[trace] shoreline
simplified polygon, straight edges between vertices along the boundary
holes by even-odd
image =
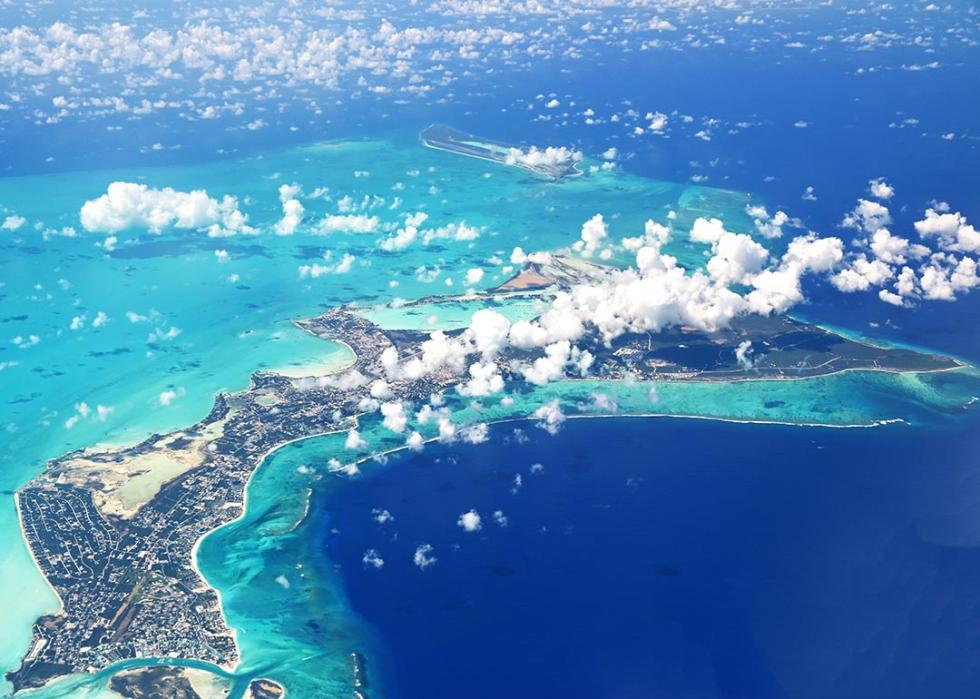
[[[241,511],[236,517],[200,535],[193,544],[188,565],[205,585],[216,593],[219,612],[230,634],[237,658],[234,662],[214,665],[232,674],[245,665],[238,630],[230,624],[222,591],[208,580],[199,564],[199,552],[205,538],[230,525],[241,522],[248,515],[249,491],[258,472],[276,452],[292,444],[347,431],[348,427],[301,436],[278,443],[261,454],[244,484],[240,501],[225,503],[238,505]],[[947,357],[955,366],[915,370],[876,367],[848,367],[810,376],[761,375],[724,377],[705,377],[700,374],[683,378],[645,378],[636,383],[645,385],[693,383],[708,384],[739,383],[749,381],[797,381],[812,380],[853,372],[883,372],[887,374],[926,374],[973,369],[972,365],[954,357]],[[843,428],[869,428],[909,422],[901,417],[861,423],[834,423],[730,417],[690,413],[674,413],[659,411],[570,414],[565,419],[618,418],[662,418],[710,420],[741,424],[763,424],[798,427]],[[357,365],[359,358],[353,348],[345,340],[331,338],[330,341],[346,348],[352,358],[341,363],[329,358],[302,365],[291,371],[289,367],[254,371],[246,391],[255,387],[255,376],[277,375],[291,381],[337,375]],[[20,504],[21,486],[14,494],[21,537],[28,549],[34,566],[58,600],[59,605],[54,617],[65,613],[64,602],[43,571],[29,541]],[[589,382],[599,391],[603,384],[622,385],[628,379],[564,378],[558,382],[572,385]],[[352,463],[361,464],[409,449],[406,443],[392,448],[355,457]],[[537,422],[531,414],[515,415],[484,421],[489,425],[517,422]],[[307,517],[314,491],[310,488],[306,490],[303,514],[290,527],[295,530]],[[362,414],[351,415],[352,425],[357,427]],[[27,658],[36,649],[33,641],[23,658]],[[438,436],[423,440],[424,445],[438,440]],[[220,391],[214,395],[214,401],[227,392]],[[293,325],[308,332],[297,320]],[[174,658],[171,660],[196,660],[192,658]],[[482,296],[475,294],[473,300],[480,300]],[[513,294],[527,296],[526,292]]]
[[[250,476],[244,487],[240,514],[233,519],[203,534],[196,540],[191,552],[190,566],[206,585],[215,592],[221,614],[232,636],[238,657],[235,664],[212,664],[196,658],[132,658],[118,661],[124,663],[144,661],[135,667],[184,666],[188,662],[207,664],[234,677],[245,663],[238,640],[238,629],[229,623],[221,589],[211,583],[201,570],[197,556],[204,539],[224,528],[243,520],[247,515],[249,498],[248,491],[257,473],[272,455],[289,445],[343,432],[343,429],[295,438],[271,448],[262,455],[256,468]],[[895,418],[860,424],[805,423],[801,422],[729,418],[701,415],[652,412],[646,413],[579,414],[567,415],[565,419],[649,419],[653,418],[682,419],[696,419],[741,424],[757,424],[804,428],[845,429],[882,427],[895,424],[909,424],[903,418]],[[406,443],[393,448],[364,455],[352,462],[363,464],[411,449]],[[523,422],[538,422],[529,415],[505,417],[486,421],[487,426]],[[314,491],[310,488],[305,491],[303,514],[291,527],[289,531],[294,531],[308,516]],[[42,572],[42,577],[59,601],[59,614],[63,609],[63,602]],[[24,540],[36,566],[41,570],[25,536]],[[423,444],[439,442],[439,437],[431,437],[423,440]],[[108,664],[98,672],[108,671],[114,666]],[[18,519],[24,532],[18,504]]]
[[[241,510],[238,516],[204,533],[196,540],[191,552],[191,568],[210,589],[214,590],[218,598],[219,609],[227,627],[231,631],[239,661],[227,668],[221,664],[217,666],[235,673],[244,663],[241,648],[238,642],[238,630],[231,625],[225,609],[224,602],[221,590],[210,582],[199,567],[198,556],[201,545],[205,539],[215,533],[244,519],[247,513],[249,496],[249,490],[256,475],[274,453],[290,445],[311,439],[339,433],[344,430],[336,430],[292,439],[275,446],[264,452],[243,487],[243,496],[239,506]],[[297,526],[307,516],[308,506],[304,510],[303,517],[293,527]]]

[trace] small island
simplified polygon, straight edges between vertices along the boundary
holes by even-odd
[[[428,147],[474,158],[522,168],[536,175],[556,182],[582,175],[583,171],[579,167],[582,157],[580,153],[563,147],[539,149],[533,146],[526,150],[512,145],[496,142],[460,131],[444,125],[431,125],[422,131],[420,136],[422,143]]]

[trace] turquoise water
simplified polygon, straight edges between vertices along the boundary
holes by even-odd
[[[308,337],[289,322],[340,303],[358,303],[381,322],[414,327],[462,325],[471,307],[372,309],[383,300],[462,292],[467,269],[485,268],[481,289],[506,280],[505,261],[514,245],[530,250],[559,248],[576,240],[583,221],[605,211],[614,237],[639,234],[647,217],[665,222],[668,210],[678,211],[676,228],[684,231],[696,215],[720,216],[732,230],[749,230],[745,194],[649,180],[618,172],[602,173],[559,184],[536,180],[522,171],[426,149],[409,133],[382,140],[311,145],[239,160],[135,171],[93,171],[0,180],[0,203],[15,207],[30,223],[17,232],[0,234],[0,379],[4,387],[0,416],[5,435],[0,487],[9,493],[40,471],[48,458],[94,443],[134,443],[149,434],[187,426],[206,414],[217,391],[244,389],[253,370],[284,368],[299,374],[344,363],[346,349]],[[241,676],[270,675],[304,697],[304,686],[341,694],[349,688],[351,647],[370,653],[377,641],[351,611],[335,571],[316,563],[303,519],[311,490],[331,487],[338,478],[325,473],[327,459],[343,450],[341,437],[326,437],[283,448],[269,459],[252,480],[246,516],[205,539],[198,559],[206,578],[221,591],[229,623],[238,630],[243,659]],[[959,414],[978,388],[975,373],[965,371],[922,376],[855,373],[807,381],[695,384],[609,385],[589,381],[571,382],[516,396],[513,405],[454,406],[460,423],[514,419],[556,399],[567,413],[595,414],[596,393],[604,393],[626,413],[648,413],[845,426],[900,419],[916,423]],[[97,247],[104,238],[80,230],[78,208],[117,179],[236,197],[261,235],[212,240],[198,232],[123,233],[114,253]],[[0,501],[0,535],[3,539],[0,596],[19,601],[2,616],[0,659],[5,670],[16,667],[28,644],[32,619],[58,605],[34,566],[20,535],[10,494]],[[306,224],[288,238],[269,232],[280,215],[279,184],[296,182],[308,193],[327,187],[328,195],[303,198],[309,224],[340,209],[345,196],[358,203],[370,196],[369,213],[382,221],[377,233],[313,235]],[[427,228],[464,222],[483,229],[477,240],[419,242],[397,253],[378,252],[376,241],[401,224],[403,213],[427,212]],[[297,267],[322,260],[326,253],[356,256],[350,272],[303,280]],[[107,674],[66,683],[49,695],[98,696]],[[362,431],[375,451],[401,445],[368,419]],[[703,249],[678,241],[667,250],[686,263],[701,263]],[[507,306],[514,318],[533,314],[533,303]],[[221,263],[214,251],[226,250],[230,260]],[[78,229],[73,237],[58,233],[67,226]],[[108,322],[92,326],[99,311]]]

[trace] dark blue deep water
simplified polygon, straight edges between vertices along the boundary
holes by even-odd
[[[980,455],[974,417],[941,428],[906,427],[842,430],[627,418],[569,422],[556,438],[530,426],[497,425],[486,445],[429,446],[422,454],[401,456],[320,500],[314,512],[326,555],[342,570],[352,605],[376,628],[386,647],[387,657],[369,659],[393,695],[407,699],[438,697],[824,697],[967,697],[980,695]],[[438,562],[423,571],[413,564],[413,551],[429,543]],[[482,530],[466,533],[456,519],[472,507],[482,516]],[[380,570],[361,562],[367,549],[375,549],[386,562]],[[371,512],[386,508],[395,519],[378,525]],[[507,527],[492,521],[497,509],[507,515]]]

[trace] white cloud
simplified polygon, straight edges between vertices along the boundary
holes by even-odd
[[[349,253],[344,253],[341,259],[335,263],[329,264],[324,264],[316,263],[298,266],[298,273],[302,279],[308,277],[315,278],[330,274],[347,274],[353,267],[356,257]]]
[[[368,446],[366,441],[361,436],[358,430],[352,428],[348,433],[345,442],[345,448],[352,450],[360,450],[365,448]]]
[[[124,182],[114,182],[109,185],[106,194],[84,203],[80,211],[82,227],[91,232],[113,233],[132,228],[141,228],[157,234],[166,228],[207,230],[210,236],[219,236],[255,232],[247,223],[247,216],[239,211],[236,197],[226,196],[220,201],[209,196],[205,190],[182,192],[169,188],[153,189],[144,184]]]
[[[810,272],[825,272],[829,271],[844,258],[843,241],[835,237],[820,238],[815,235],[811,234],[806,236],[798,236],[791,241],[783,258],[783,266],[798,266],[801,273]]]
[[[583,153],[564,147],[548,147],[541,149],[531,145],[530,149],[510,148],[505,158],[507,164],[532,168],[543,167],[567,167],[579,162],[583,159]]]
[[[736,348],[735,354],[737,363],[745,370],[748,371],[754,367],[754,361],[752,357],[753,350],[752,347],[752,342],[749,340],[743,340]]]
[[[895,189],[882,178],[869,181],[869,193],[877,199],[886,201],[892,199],[895,193]]]
[[[293,234],[302,221],[305,209],[301,202],[296,198],[302,188],[296,184],[284,184],[279,187],[279,195],[282,206],[283,217],[274,225],[276,234],[285,236]]]
[[[481,309],[473,314],[467,333],[467,337],[471,338],[475,344],[477,350],[486,358],[492,358],[505,346],[510,327],[510,322],[506,317],[499,313],[490,309]]]
[[[3,221],[0,225],[0,229],[4,230],[15,231],[22,227],[26,223],[26,219],[24,217],[16,215],[10,215],[5,217]]]
[[[401,433],[405,431],[407,423],[407,417],[404,411],[402,403],[398,402],[387,402],[381,404],[380,409],[383,416],[383,426],[396,433]]]
[[[450,240],[458,242],[468,242],[478,239],[481,233],[480,229],[469,225],[464,222],[457,223],[453,222],[438,228],[432,228],[426,229],[421,232],[421,237],[423,244],[427,245],[436,240]]]
[[[573,245],[574,249],[585,257],[590,257],[600,248],[604,241],[608,236],[607,226],[601,214],[597,214],[583,224],[580,234],[580,240]]]
[[[923,239],[934,238],[938,239],[941,249],[975,253],[980,252],[980,233],[971,225],[967,223],[967,219],[959,213],[941,212],[929,207],[925,214],[925,218],[914,223],[915,229]]]
[[[433,555],[434,549],[430,544],[421,544],[416,549],[413,556],[413,561],[416,566],[423,570],[429,568],[437,562],[437,558]]]
[[[387,509],[375,508],[372,511],[372,518],[379,524],[385,524],[394,520],[393,516]]]
[[[872,234],[879,229],[889,225],[892,221],[889,210],[882,204],[864,199],[859,199],[856,208],[843,219],[842,226],[856,228],[867,233]]]
[[[870,247],[875,256],[883,262],[889,264],[905,264],[908,259],[917,259],[929,254],[929,249],[924,246],[912,244],[906,239],[891,234],[887,228],[881,228],[873,234]]]
[[[690,239],[694,242],[712,244],[718,241],[725,232],[724,225],[720,219],[715,218],[709,219],[702,217],[698,217],[695,221],[690,232]]]
[[[482,527],[481,517],[476,510],[473,509],[459,516],[457,522],[458,526],[469,532],[474,532],[479,531]]]
[[[764,206],[748,206],[746,209],[747,213],[753,218],[757,232],[765,238],[770,239],[780,238],[783,234],[782,226],[790,222],[790,218],[785,212],[780,210],[770,217]]]
[[[479,423],[462,428],[459,433],[460,439],[465,442],[471,444],[478,444],[485,443],[489,438],[489,426],[485,423]]]
[[[353,233],[364,234],[376,232],[381,222],[377,216],[369,216],[361,214],[348,214],[346,215],[327,215],[316,224],[314,232],[319,234],[344,233]]]
[[[158,397],[158,401],[161,406],[169,406],[179,397],[183,395],[183,389],[178,388],[177,390],[170,389],[162,391]]]
[[[878,259],[870,260],[863,254],[853,259],[847,267],[831,277],[831,283],[839,290],[846,293],[867,290],[872,287],[880,286],[893,276],[893,269]]]
[[[532,417],[536,420],[538,426],[553,435],[557,433],[566,418],[560,407],[558,400],[556,399],[540,407],[533,412]]]
[[[575,369],[581,377],[586,374],[593,361],[593,356],[588,352],[572,346],[566,339],[545,346],[545,353],[520,369],[526,381],[539,386],[564,377],[567,368]]]
[[[420,433],[416,431],[411,432],[406,440],[406,447],[413,451],[421,451],[424,446],[424,439]]]
[[[726,232],[713,244],[713,255],[707,263],[707,269],[712,278],[722,284],[749,284],[762,267],[769,255],[766,249],[747,235]]]
[[[668,116],[660,112],[653,113],[647,113],[646,118],[649,122],[648,129],[654,133],[662,133],[668,124]]]
[[[376,569],[381,569],[384,565],[384,561],[377,550],[373,549],[369,549],[363,554],[362,561],[365,567],[370,567]]]
[[[496,364],[491,361],[484,363],[476,362],[470,365],[469,370],[470,379],[458,387],[458,391],[461,395],[469,397],[485,397],[502,391],[504,387],[504,382]]]

